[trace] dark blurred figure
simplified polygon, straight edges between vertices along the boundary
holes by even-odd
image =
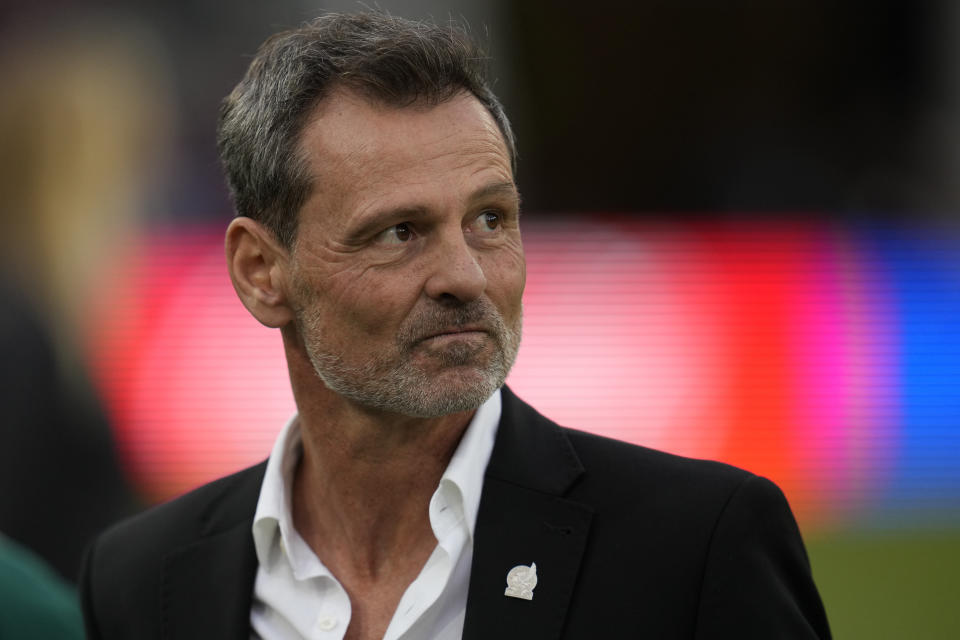
[[[96,533],[139,506],[119,464],[105,412],[93,390],[84,349],[86,328],[110,296],[109,275],[137,227],[150,185],[163,161],[169,125],[162,60],[145,47],[149,34],[130,30],[129,25],[79,22],[68,28],[50,28],[5,39],[0,50],[0,163],[0,291],[4,303],[0,313],[0,390],[4,418],[0,424],[0,532],[34,551],[68,579],[76,580],[83,550]]]
[[[95,534],[111,522],[134,510],[135,502],[117,462],[107,421],[92,392],[82,393],[76,380],[67,383],[58,365],[47,329],[25,298],[4,283],[0,288],[4,305],[0,313],[0,341],[3,357],[0,361],[0,398],[4,413],[0,435],[0,532],[27,546],[44,558],[67,579],[76,580],[82,551]]]

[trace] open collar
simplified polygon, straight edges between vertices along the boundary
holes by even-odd
[[[560,636],[593,515],[588,507],[563,498],[584,471],[570,442],[559,427],[519,400],[506,386],[501,390],[502,413],[480,500],[464,632],[464,640],[509,637],[546,640]],[[162,587],[164,638],[218,640],[248,638],[250,609],[257,562],[251,527],[267,462],[239,474],[210,504],[202,519],[200,538],[165,557]],[[505,596],[506,575],[512,567],[537,563],[538,584],[530,601]]]

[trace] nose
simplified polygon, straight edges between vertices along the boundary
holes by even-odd
[[[486,289],[487,282],[479,257],[468,244],[462,233],[458,232],[443,240],[433,253],[429,267],[430,271],[424,287],[426,294],[436,300],[443,302],[469,302],[480,297]]]

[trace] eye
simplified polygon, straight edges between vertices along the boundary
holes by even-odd
[[[374,243],[382,245],[399,245],[410,241],[414,235],[408,223],[400,223],[387,228],[379,233],[374,239]]]
[[[498,229],[501,224],[501,214],[496,211],[488,210],[480,214],[473,222],[472,227],[477,231],[481,233],[490,233]]]

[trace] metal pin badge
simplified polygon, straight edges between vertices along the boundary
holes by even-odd
[[[513,567],[508,573],[506,578],[507,586],[504,593],[505,596],[528,600],[533,600],[533,590],[536,586],[538,581],[536,571],[536,564],[532,563],[530,566],[520,565]]]

